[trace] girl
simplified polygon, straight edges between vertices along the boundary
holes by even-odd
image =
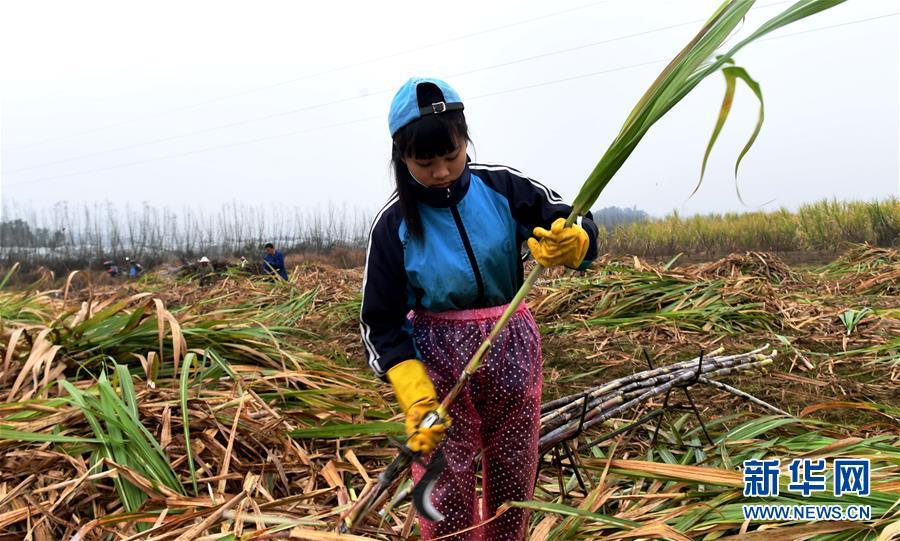
[[[508,167],[471,163],[466,153],[470,139],[460,96],[446,83],[437,79],[411,78],[398,90],[388,113],[396,191],[375,218],[368,241],[361,313],[361,331],[370,366],[378,376],[391,382],[405,416],[409,447],[427,456],[439,443],[448,463],[432,494],[432,503],[446,518],[440,522],[419,521],[424,540],[463,530],[493,516],[503,502],[531,499],[535,480],[542,376],[540,335],[524,302],[495,342],[481,367],[448,411],[451,421],[419,431],[420,420],[436,408],[523,282],[521,246],[525,238],[535,259],[547,267],[563,264],[571,268],[585,268],[596,256],[596,227],[588,217],[569,228],[563,227],[571,209],[554,191]],[[450,537],[459,540],[520,540],[524,538],[528,512],[512,508],[490,523]],[[474,458],[483,452],[482,510],[476,510]],[[417,483],[425,470],[415,464],[412,475]]]

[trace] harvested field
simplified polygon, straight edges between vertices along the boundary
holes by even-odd
[[[29,288],[0,288],[2,365],[0,376],[0,540],[213,539],[341,539],[324,535],[396,453],[390,442],[403,434],[402,418],[388,386],[376,380],[364,365],[357,324],[361,271],[308,263],[295,268],[287,284],[226,272],[208,289],[164,272],[117,284],[94,284],[89,275],[77,272],[56,284],[49,277]],[[586,273],[548,272],[528,300],[544,335],[545,403],[583,392],[654,366],[667,366],[705,355],[737,355],[770,345],[768,361],[746,371],[725,373],[720,380],[790,414],[778,414],[720,387],[700,382],[690,388],[713,444],[690,411],[673,411],[575,454],[581,478],[547,453],[533,501],[512,504],[532,508],[531,539],[722,539],[873,539],[900,519],[900,256],[896,250],[858,245],[824,266],[796,268],[767,253],[735,254],[714,262],[687,265],[650,263],[637,258],[604,258]],[[774,503],[870,504],[871,520],[772,523],[764,531],[743,522],[741,461],[751,458],[837,457],[869,458],[873,474],[870,496],[837,498],[828,491],[806,498],[784,491]],[[370,520],[355,538],[416,538],[407,501]],[[660,407],[662,392],[610,416],[567,442],[573,450]],[[685,403],[683,392],[673,386],[672,402]],[[618,404],[637,392],[627,387]]]

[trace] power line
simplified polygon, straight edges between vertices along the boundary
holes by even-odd
[[[374,115],[359,119],[306,129],[277,134],[221,145],[217,145],[195,150],[149,158],[86,171],[40,178],[35,180],[9,183],[11,185],[33,184],[63,178],[101,172],[175,158],[248,144],[252,144],[274,139],[298,135],[362,122],[382,118],[382,115]]]
[[[599,0],[590,3],[526,19],[473,32],[388,54],[362,61],[349,64],[254,88],[159,112],[143,115],[107,125],[97,127],[74,133],[10,147],[9,150],[29,148],[47,143],[105,130],[143,120],[173,113],[185,111],[234,98],[256,93],[302,81],[311,79],[371,64],[459,41],[519,26],[611,2],[612,0]]]
[[[171,141],[239,126],[349,102],[391,92],[393,87],[354,96],[338,99],[261,116],[200,129],[179,134],[88,153],[14,169],[7,169],[2,172],[8,174],[18,173],[111,153],[118,152]],[[679,23],[597,41],[520,58],[509,61],[463,71],[448,75],[448,78],[454,78],[526,62],[579,51],[624,40],[704,22],[705,18]],[[763,9],[787,3],[792,0],[785,0],[757,7],[752,9]]]
[[[362,99],[391,92],[395,88],[391,87],[355,96],[338,99],[243,120],[219,125],[175,135],[98,151],[20,168],[2,171],[7,174],[21,172],[69,162],[114,152],[118,152],[174,140],[262,121]],[[553,51],[469,70],[450,74],[448,78],[465,76],[474,73],[496,69],[532,60],[573,52],[595,46],[600,45],[679,27],[704,21],[700,19],[691,21],[609,39],[593,42],[579,46]]]
[[[383,119],[385,115],[374,115],[363,118],[306,129],[277,134],[221,145],[217,145],[191,151],[154,157],[81,172],[49,176],[27,181],[13,182],[8,184],[13,186],[27,184],[32,184],[64,178],[101,172],[153,162],[181,157],[248,144],[253,144],[279,138],[287,137],[355,124],[377,119]],[[487,94],[468,97],[467,102],[506,93],[578,79],[635,68],[668,61],[666,58],[599,71],[571,77],[544,82]]]
[[[845,26],[877,20],[895,16],[900,14],[900,12],[896,12],[887,14],[835,24],[824,27],[794,32],[794,33],[773,36],[759,41],[769,41],[794,36],[815,32],[821,30],[836,28]]]
[[[279,138],[287,137],[355,124],[383,118],[383,115],[373,115],[367,117],[306,129],[277,134],[221,145],[217,145],[195,150],[149,158],[86,171],[51,176],[25,181],[8,183],[13,186],[38,183],[76,176],[80,176],[159,161],[171,159],[249,144],[253,144]],[[659,59],[547,81],[511,88],[500,91],[468,97],[466,101],[471,101],[550,85],[563,83],[586,78],[671,61],[669,57]],[[877,20],[900,15],[900,11],[888,14],[831,25],[793,33],[761,39],[760,42],[805,34]]]

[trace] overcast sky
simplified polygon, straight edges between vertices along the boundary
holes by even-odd
[[[215,2],[3,2],[0,12],[0,198],[43,207],[64,200],[198,207],[211,210],[228,201],[313,207],[333,202],[375,211],[391,193],[387,112],[393,92],[409,75],[439,76],[449,81],[463,96],[478,161],[510,165],[550,185],[571,200],[643,91],[718,5],[720,0],[607,0],[404,2]],[[725,87],[722,76],[710,77],[652,129],[594,206],[636,206],[653,214],[735,211],[788,207],[825,198],[870,200],[898,194],[898,101],[898,6],[896,0],[851,0],[749,46],[735,58],[761,83],[766,103],[766,123],[739,176],[744,207],[735,194],[732,172],[735,158],[752,130],[758,110],[753,94],[740,87],[730,118],[714,151],[703,187],[688,201]],[[742,35],[791,4],[780,0],[759,0],[742,28]]]

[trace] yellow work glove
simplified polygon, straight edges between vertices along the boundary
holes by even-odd
[[[536,227],[533,231],[536,238],[532,237],[527,240],[528,246],[534,258],[543,266],[547,268],[558,265],[565,265],[571,268],[576,268],[580,265],[587,253],[589,242],[589,237],[587,233],[580,225],[574,224],[569,227],[565,227],[566,219],[559,218],[553,222],[549,231],[541,227]]]
[[[406,415],[405,424],[406,432],[409,437],[407,444],[410,450],[424,454],[429,454],[443,438],[446,427],[450,425],[450,419],[448,415],[441,424],[435,424],[429,428],[420,428],[419,425],[427,414],[437,410],[439,404],[433,383],[427,374],[423,363],[416,359],[411,359],[402,362],[389,369],[386,376],[393,386],[400,406]]]

